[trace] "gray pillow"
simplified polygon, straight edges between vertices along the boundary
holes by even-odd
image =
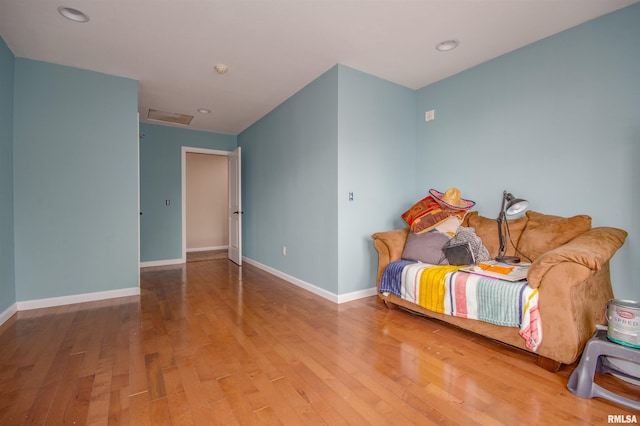
[[[415,261],[437,265],[446,265],[448,262],[442,248],[448,242],[450,238],[446,233],[435,231],[418,234],[409,231],[403,252],[402,259]]]

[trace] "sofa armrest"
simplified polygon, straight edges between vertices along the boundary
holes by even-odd
[[[601,227],[591,229],[562,246],[541,255],[532,264],[528,274],[529,286],[539,289],[539,311],[542,319],[543,335],[539,353],[544,352],[546,357],[568,364],[573,363],[579,356],[588,340],[594,333],[596,325],[605,323],[605,314],[606,304],[613,296],[610,278],[609,260],[624,242],[627,233],[621,229]]]
[[[610,278],[609,261],[605,263],[596,273],[584,266],[571,262],[562,262],[553,266],[543,277],[539,287],[539,310],[542,321],[543,337],[538,352],[549,358],[553,359],[565,364],[571,364],[579,357],[586,343],[595,332],[597,324],[606,324],[605,313],[607,303],[613,296]]]
[[[593,272],[599,271],[623,244],[627,235],[624,230],[608,227],[593,228],[561,246],[542,254],[532,263],[527,277],[529,284],[533,289],[539,287],[545,274],[555,266],[564,262],[575,263],[584,267]],[[562,285],[571,286],[583,281],[585,277],[576,277],[576,280],[565,281]]]
[[[374,241],[374,246],[378,253],[378,266],[377,285],[379,286],[383,271],[388,264],[394,261],[401,259],[402,254],[409,230],[409,227],[402,229],[398,229],[390,231],[376,233],[371,236]]]

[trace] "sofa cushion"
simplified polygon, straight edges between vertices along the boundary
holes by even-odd
[[[499,246],[499,240],[497,223],[496,219],[492,219],[480,216],[477,211],[468,213],[463,222],[462,226],[466,226],[474,228],[476,233],[480,238],[488,251],[491,258],[495,258],[498,254]],[[508,235],[505,244],[505,255],[511,256],[516,255],[516,248],[529,219],[526,215],[520,218],[508,221],[510,236],[510,239]],[[513,244],[509,241],[513,241]]]
[[[404,248],[402,259],[415,261],[437,265],[442,264],[448,264],[442,247],[448,242],[450,238],[447,234],[435,231],[425,233],[417,234],[409,232]]]
[[[527,223],[518,243],[518,250],[532,260],[534,260],[541,255],[546,252],[561,246],[578,236],[591,229],[591,217],[584,215],[579,215],[568,218],[557,216],[543,214],[532,211],[527,211],[526,215],[528,219]]]

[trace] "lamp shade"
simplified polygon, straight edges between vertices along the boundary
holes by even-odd
[[[529,204],[527,200],[516,198],[512,198],[514,199],[509,200],[506,206],[506,214],[510,215],[514,215],[526,210]]]

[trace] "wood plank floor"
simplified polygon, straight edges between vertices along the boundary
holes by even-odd
[[[228,250],[223,249],[221,250],[192,251],[186,253],[186,259],[187,263],[192,262],[207,261],[211,260],[226,259],[228,258]]]
[[[249,265],[240,268],[225,259],[168,267],[148,268],[141,271],[141,296],[19,312],[0,327],[0,425],[126,424],[137,425],[245,425],[268,424],[303,425],[377,424],[546,425],[609,424],[609,415],[639,415],[631,410],[602,399],[579,399],[568,392],[565,385],[574,366],[567,366],[554,375],[536,366],[533,355],[401,310],[389,311],[374,296],[338,306]],[[640,399],[638,387],[605,375],[598,381]]]

